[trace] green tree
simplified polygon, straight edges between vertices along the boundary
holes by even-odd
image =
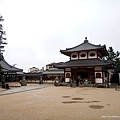
[[[3,29],[3,27],[2,23],[4,20],[2,16],[0,14],[0,60],[3,59],[3,55],[2,55],[4,51],[3,48],[4,50],[4,45],[8,43],[4,42],[6,39],[4,36],[6,35],[6,33]]]
[[[119,51],[115,52],[112,47],[109,47],[108,51],[109,55],[108,54],[107,60],[108,60],[112,62],[113,62],[115,68],[115,72],[116,72],[120,71],[120,59],[119,55],[120,57],[120,52]]]
[[[4,36],[6,35],[6,33],[3,29],[2,21],[3,22],[4,21],[3,16],[0,15],[0,62],[3,58],[4,60],[3,55],[4,49],[4,45],[8,43],[4,42],[6,39]],[[2,72],[2,68],[0,63],[0,74]]]

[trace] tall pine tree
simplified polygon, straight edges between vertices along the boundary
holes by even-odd
[[[115,72],[116,72],[120,71],[120,59],[119,55],[120,57],[120,52],[119,51],[115,52],[112,47],[109,47],[108,51],[109,55],[107,58],[107,60],[111,61],[112,62],[113,62],[115,68]]]
[[[0,62],[3,58],[4,60],[3,55],[4,49],[4,45],[8,43],[4,42],[6,39],[5,37],[4,37],[6,33],[3,29],[2,21],[3,22],[4,21],[3,16],[0,15]],[[2,68],[0,63],[0,74],[2,72]]]

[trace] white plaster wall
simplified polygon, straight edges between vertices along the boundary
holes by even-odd
[[[102,78],[102,72],[95,72],[95,83],[103,83]],[[101,78],[96,78],[96,73],[100,73],[101,74]]]
[[[70,78],[65,78],[65,82],[70,82]]]
[[[102,78],[95,78],[95,83],[103,83]]]

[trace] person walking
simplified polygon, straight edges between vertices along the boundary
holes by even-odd
[[[76,85],[78,88],[79,84],[79,78],[77,78],[76,81]]]
[[[72,77],[70,77],[70,85],[72,88],[73,81]]]

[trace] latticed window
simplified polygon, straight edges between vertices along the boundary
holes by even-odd
[[[95,56],[95,53],[91,53],[90,55],[91,57]]]
[[[72,54],[72,58],[76,58],[78,56],[74,54],[73,56]]]
[[[83,54],[82,53],[81,57],[85,57],[87,55]]]

